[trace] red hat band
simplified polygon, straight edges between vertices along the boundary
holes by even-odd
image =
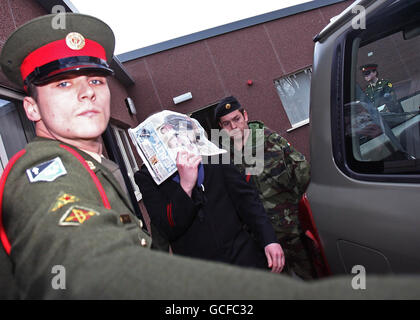
[[[370,67],[365,67],[361,70],[363,71],[370,70],[375,70],[378,68],[376,67],[372,67],[374,66]]]

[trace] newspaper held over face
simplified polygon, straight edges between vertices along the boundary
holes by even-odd
[[[203,129],[197,120],[189,117],[187,115],[167,110],[164,110],[149,117],[135,128],[127,130],[139,154],[149,171],[155,182],[159,185],[177,171],[176,162],[176,158],[179,151],[187,151],[194,154],[205,156],[210,156],[225,153],[227,150],[220,149],[214,144],[208,140]]]

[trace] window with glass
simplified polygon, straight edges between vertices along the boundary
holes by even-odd
[[[0,165],[0,176],[11,157],[19,151],[23,149],[27,143],[33,139],[35,135],[33,124],[26,118],[23,109],[20,95],[13,92],[8,92],[7,90],[0,88]],[[9,98],[5,95],[9,93]]]
[[[359,173],[378,174],[415,174],[420,172],[420,102],[420,25],[415,15],[410,15],[390,10],[389,17],[385,14],[376,20],[371,18],[372,22],[365,30],[357,31],[355,36],[350,37],[346,44],[348,48],[344,69],[344,127],[346,150],[348,163],[351,169]],[[383,20],[392,21],[388,26],[384,27]]]
[[[303,70],[276,80],[274,82],[275,87],[291,124],[293,129],[309,122],[309,110],[310,88],[312,68],[308,67]]]

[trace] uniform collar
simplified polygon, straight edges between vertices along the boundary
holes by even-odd
[[[83,149],[79,149],[82,150],[84,152],[88,154],[98,162],[101,163],[102,161],[103,155],[101,155],[97,153],[90,151],[85,150]]]

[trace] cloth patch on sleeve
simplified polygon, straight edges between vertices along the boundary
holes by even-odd
[[[61,226],[77,226],[81,225],[91,218],[96,215],[98,217],[99,213],[91,209],[81,207],[77,206],[71,206],[66,212],[60,219],[59,224]]]
[[[57,157],[53,159],[43,163],[30,169],[27,169],[26,172],[28,178],[31,183],[43,181],[48,182],[52,182],[57,178],[63,175],[68,174],[60,158]]]
[[[55,212],[56,211],[64,206],[69,203],[73,203],[78,201],[81,200],[77,197],[67,193],[61,193],[58,198],[57,198],[55,203],[52,207],[51,212]]]

